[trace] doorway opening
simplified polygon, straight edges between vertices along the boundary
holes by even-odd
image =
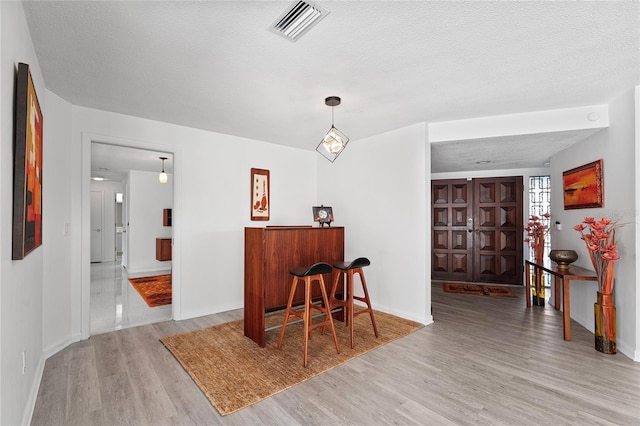
[[[89,293],[89,335],[171,319],[173,315],[171,300],[171,285],[169,283],[167,305],[158,306],[148,304],[149,295],[134,286],[128,279],[172,274],[172,257],[159,259],[156,252],[156,240],[160,238],[171,242],[173,238],[173,228],[165,225],[163,213],[173,208],[173,154],[91,141],[91,255]],[[162,168],[168,176],[166,183],[158,180]],[[160,157],[164,157],[166,161],[161,162]]]

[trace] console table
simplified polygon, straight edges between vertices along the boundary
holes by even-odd
[[[527,260],[525,261],[526,271],[526,301],[527,307],[531,307],[531,275],[530,268],[533,267],[538,280],[540,276],[537,272],[541,270],[550,273],[554,278],[554,309],[559,311],[560,307],[559,296],[561,287],[562,295],[563,324],[564,340],[571,341],[570,316],[570,281],[598,281],[595,272],[576,266],[570,265],[568,269],[558,269],[556,265],[548,265],[550,264],[541,265]]]
[[[289,272],[293,267],[308,266],[318,262],[325,262],[331,264],[344,261],[344,227],[313,227],[287,227],[245,228],[244,295],[244,335],[252,339],[261,347],[265,347],[265,312],[283,309],[287,304],[292,278]],[[304,302],[304,286],[298,286],[294,302]],[[328,292],[333,282],[331,273],[323,276]],[[322,296],[318,287],[314,289],[313,298]]]

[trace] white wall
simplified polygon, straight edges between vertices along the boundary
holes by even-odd
[[[125,193],[125,184],[121,182],[107,181],[95,181],[91,180],[90,185],[91,191],[98,191],[103,193],[103,211],[102,215],[103,219],[102,240],[102,261],[106,262],[111,261],[115,261],[116,256],[115,251],[116,232],[115,227],[115,211],[116,207],[115,196],[116,192]]]
[[[47,180],[48,169],[52,168],[51,159],[46,156],[53,141],[49,138],[48,133],[51,124],[47,109],[47,97],[44,83],[29,33],[22,5],[18,2],[0,2],[0,132],[0,333],[0,425],[27,423],[30,419],[24,415],[31,412],[29,407],[33,406],[43,364],[43,246],[36,249],[20,261],[12,261],[12,207],[13,185],[13,116],[15,77],[18,61],[29,64],[43,116],[43,162],[43,195],[51,189]],[[48,221],[48,206],[43,199],[43,244],[50,240],[51,230],[47,229]],[[22,374],[22,352],[26,350],[26,372]]]
[[[577,265],[593,270],[587,251],[577,232],[571,228],[589,215],[599,219],[604,216],[619,220],[626,225],[616,233],[616,238],[621,259],[616,264],[614,299],[617,309],[617,344],[618,350],[633,359],[640,360],[636,338],[637,318],[636,296],[638,289],[635,260],[635,239],[638,213],[635,209],[636,197],[633,174],[635,167],[635,124],[636,117],[634,89],[630,89],[610,102],[609,109],[610,127],[571,147],[553,156],[551,160],[552,198],[552,213],[554,221],[560,221],[563,226],[561,231],[552,230],[552,248],[575,249],[579,255]],[[571,210],[563,210],[562,172],[599,159],[603,159],[604,207],[598,208]],[[576,282],[571,284],[571,317],[590,331],[594,331],[593,316],[593,304],[596,299],[597,285],[593,282]]]
[[[158,173],[131,170],[129,174],[129,224],[127,228],[127,234],[128,259],[127,270],[129,274],[137,274],[150,272],[165,271],[171,269],[171,261],[156,261],[156,238],[172,238],[172,227],[164,227],[162,221],[164,208],[172,208],[173,201],[172,191],[173,181],[172,176],[168,174],[168,182],[163,184],[158,182]]]
[[[46,167],[44,169],[43,194],[44,216],[43,225],[45,237],[43,243],[44,252],[43,321],[43,346],[45,357],[54,353],[68,345],[71,341],[70,331],[71,327],[71,292],[69,284],[71,277],[71,266],[70,253],[73,228],[71,221],[71,195],[68,190],[71,180],[71,161],[70,157],[71,141],[71,104],[46,90],[47,100],[47,107],[45,112],[44,159]]]
[[[370,296],[374,308],[427,324],[432,322],[431,312],[430,269],[430,242],[427,238],[429,226],[429,190],[430,150],[426,148],[426,125],[423,123],[350,143],[337,160],[331,163],[317,154],[318,170],[318,195],[316,203],[333,207],[336,226],[345,226],[345,258],[368,257],[372,264],[364,270]]]
[[[72,252],[82,261],[73,265],[72,298],[75,309],[73,313],[74,335],[88,337],[88,311],[89,260],[87,256],[89,241],[89,187],[88,183],[91,141],[117,144],[174,153],[173,259],[172,266],[174,289],[173,315],[175,319],[184,319],[243,307],[244,249],[244,227],[286,224],[312,224],[310,208],[316,201],[316,152],[290,148],[242,138],[80,107],[73,107],[73,157],[77,157],[73,170],[74,184],[71,188],[73,213],[81,225],[81,237],[73,242]],[[250,222],[250,171],[251,167],[271,170],[271,220],[267,222]]]

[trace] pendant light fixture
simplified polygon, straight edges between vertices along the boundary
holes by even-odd
[[[336,159],[344,149],[349,141],[349,138],[337,129],[334,125],[334,107],[340,105],[341,101],[340,97],[334,96],[330,96],[325,99],[325,104],[332,107],[332,124],[330,129],[316,148],[316,150],[331,162],[334,162]]]
[[[162,161],[162,170],[160,174],[159,175],[159,182],[162,183],[167,183],[168,179],[168,177],[164,169],[164,161],[168,158],[166,157],[159,157]]]

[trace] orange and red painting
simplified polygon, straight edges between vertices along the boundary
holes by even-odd
[[[22,259],[29,253],[42,244],[42,209],[43,119],[33,81],[27,64],[19,63],[16,84],[16,92],[14,156],[14,193],[13,216],[13,236],[12,259],[17,260]]]
[[[591,163],[563,172],[564,210],[574,209],[604,207],[603,191],[602,160],[598,160]]]

